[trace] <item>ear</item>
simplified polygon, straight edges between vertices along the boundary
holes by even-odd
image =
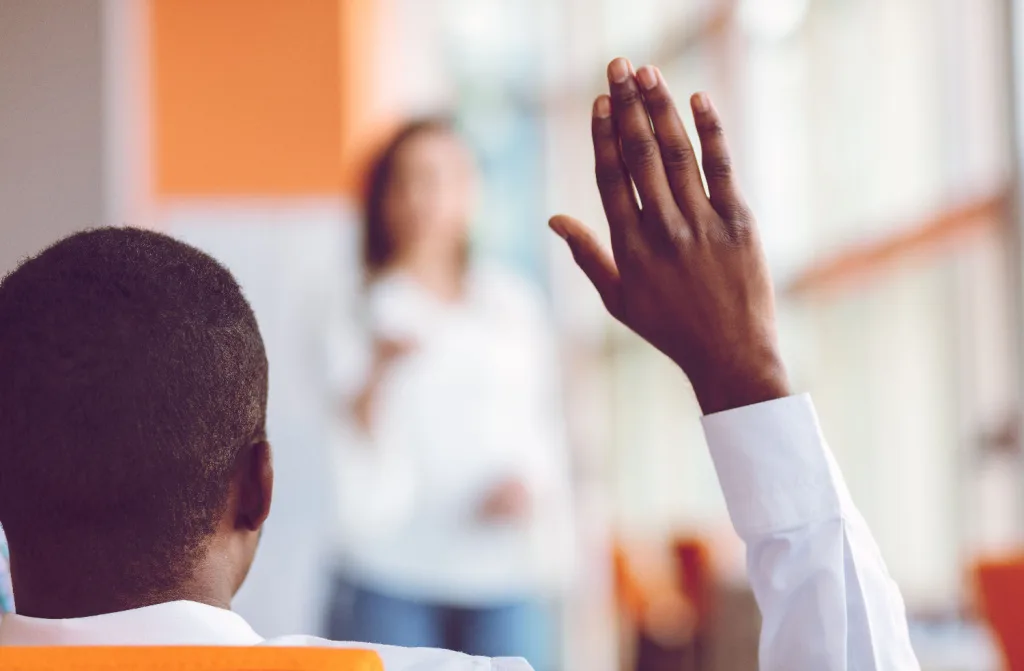
[[[237,472],[239,497],[236,512],[235,527],[240,530],[259,531],[270,513],[274,477],[271,448],[268,442],[262,441],[250,446],[243,451]]]

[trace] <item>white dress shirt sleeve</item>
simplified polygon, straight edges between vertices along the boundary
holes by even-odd
[[[821,434],[815,410],[808,395],[799,395],[705,416],[703,426],[734,527],[746,545],[749,579],[763,618],[759,655],[761,671],[902,671],[920,669],[910,644],[903,600],[887,569],[868,527],[852,501],[841,474]]]

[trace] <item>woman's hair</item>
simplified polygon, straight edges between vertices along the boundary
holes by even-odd
[[[443,134],[455,134],[455,127],[451,119],[441,116],[415,119],[404,124],[376,156],[371,165],[365,187],[365,227],[363,241],[363,260],[366,277],[371,278],[380,272],[392,261],[397,250],[399,241],[386,218],[384,211],[388,190],[393,179],[396,158],[401,148],[409,141],[422,135],[438,133]]]

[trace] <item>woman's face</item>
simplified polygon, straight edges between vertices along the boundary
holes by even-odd
[[[406,140],[396,153],[390,182],[385,195],[383,214],[399,242],[400,251],[436,249],[439,254],[463,244],[472,212],[475,194],[475,179],[474,168],[470,154],[456,135],[440,130],[420,133]]]

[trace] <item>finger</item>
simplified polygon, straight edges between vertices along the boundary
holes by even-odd
[[[634,231],[639,227],[640,211],[634,192],[633,185],[621,155],[618,136],[612,116],[611,100],[606,94],[596,98],[593,110],[592,131],[595,159],[595,168],[597,183],[610,229],[613,252],[621,256],[625,249],[625,240],[630,231]]]
[[[667,215],[677,207],[666,176],[658,143],[651,126],[651,122],[632,68],[626,59],[618,58],[611,62],[608,68],[608,76],[610,85],[613,116],[620,140],[623,159],[640,196],[641,206],[645,209],[651,207],[660,215]]]
[[[698,93],[691,97],[691,106],[701,145],[703,170],[707,181],[710,200],[715,209],[724,219],[729,220],[729,215],[746,206],[735,178],[730,154],[723,128],[717,111],[706,93]]]
[[[705,191],[693,146],[665,81],[658,69],[648,65],[640,69],[637,75],[660,149],[665,172],[677,203],[683,206],[684,213],[692,214],[707,206],[708,199]]]
[[[574,218],[563,215],[557,215],[548,222],[551,229],[566,241],[577,264],[592,283],[600,296],[605,306],[614,317],[621,320],[622,308],[620,275],[614,260],[598,241],[592,232],[583,224]]]

